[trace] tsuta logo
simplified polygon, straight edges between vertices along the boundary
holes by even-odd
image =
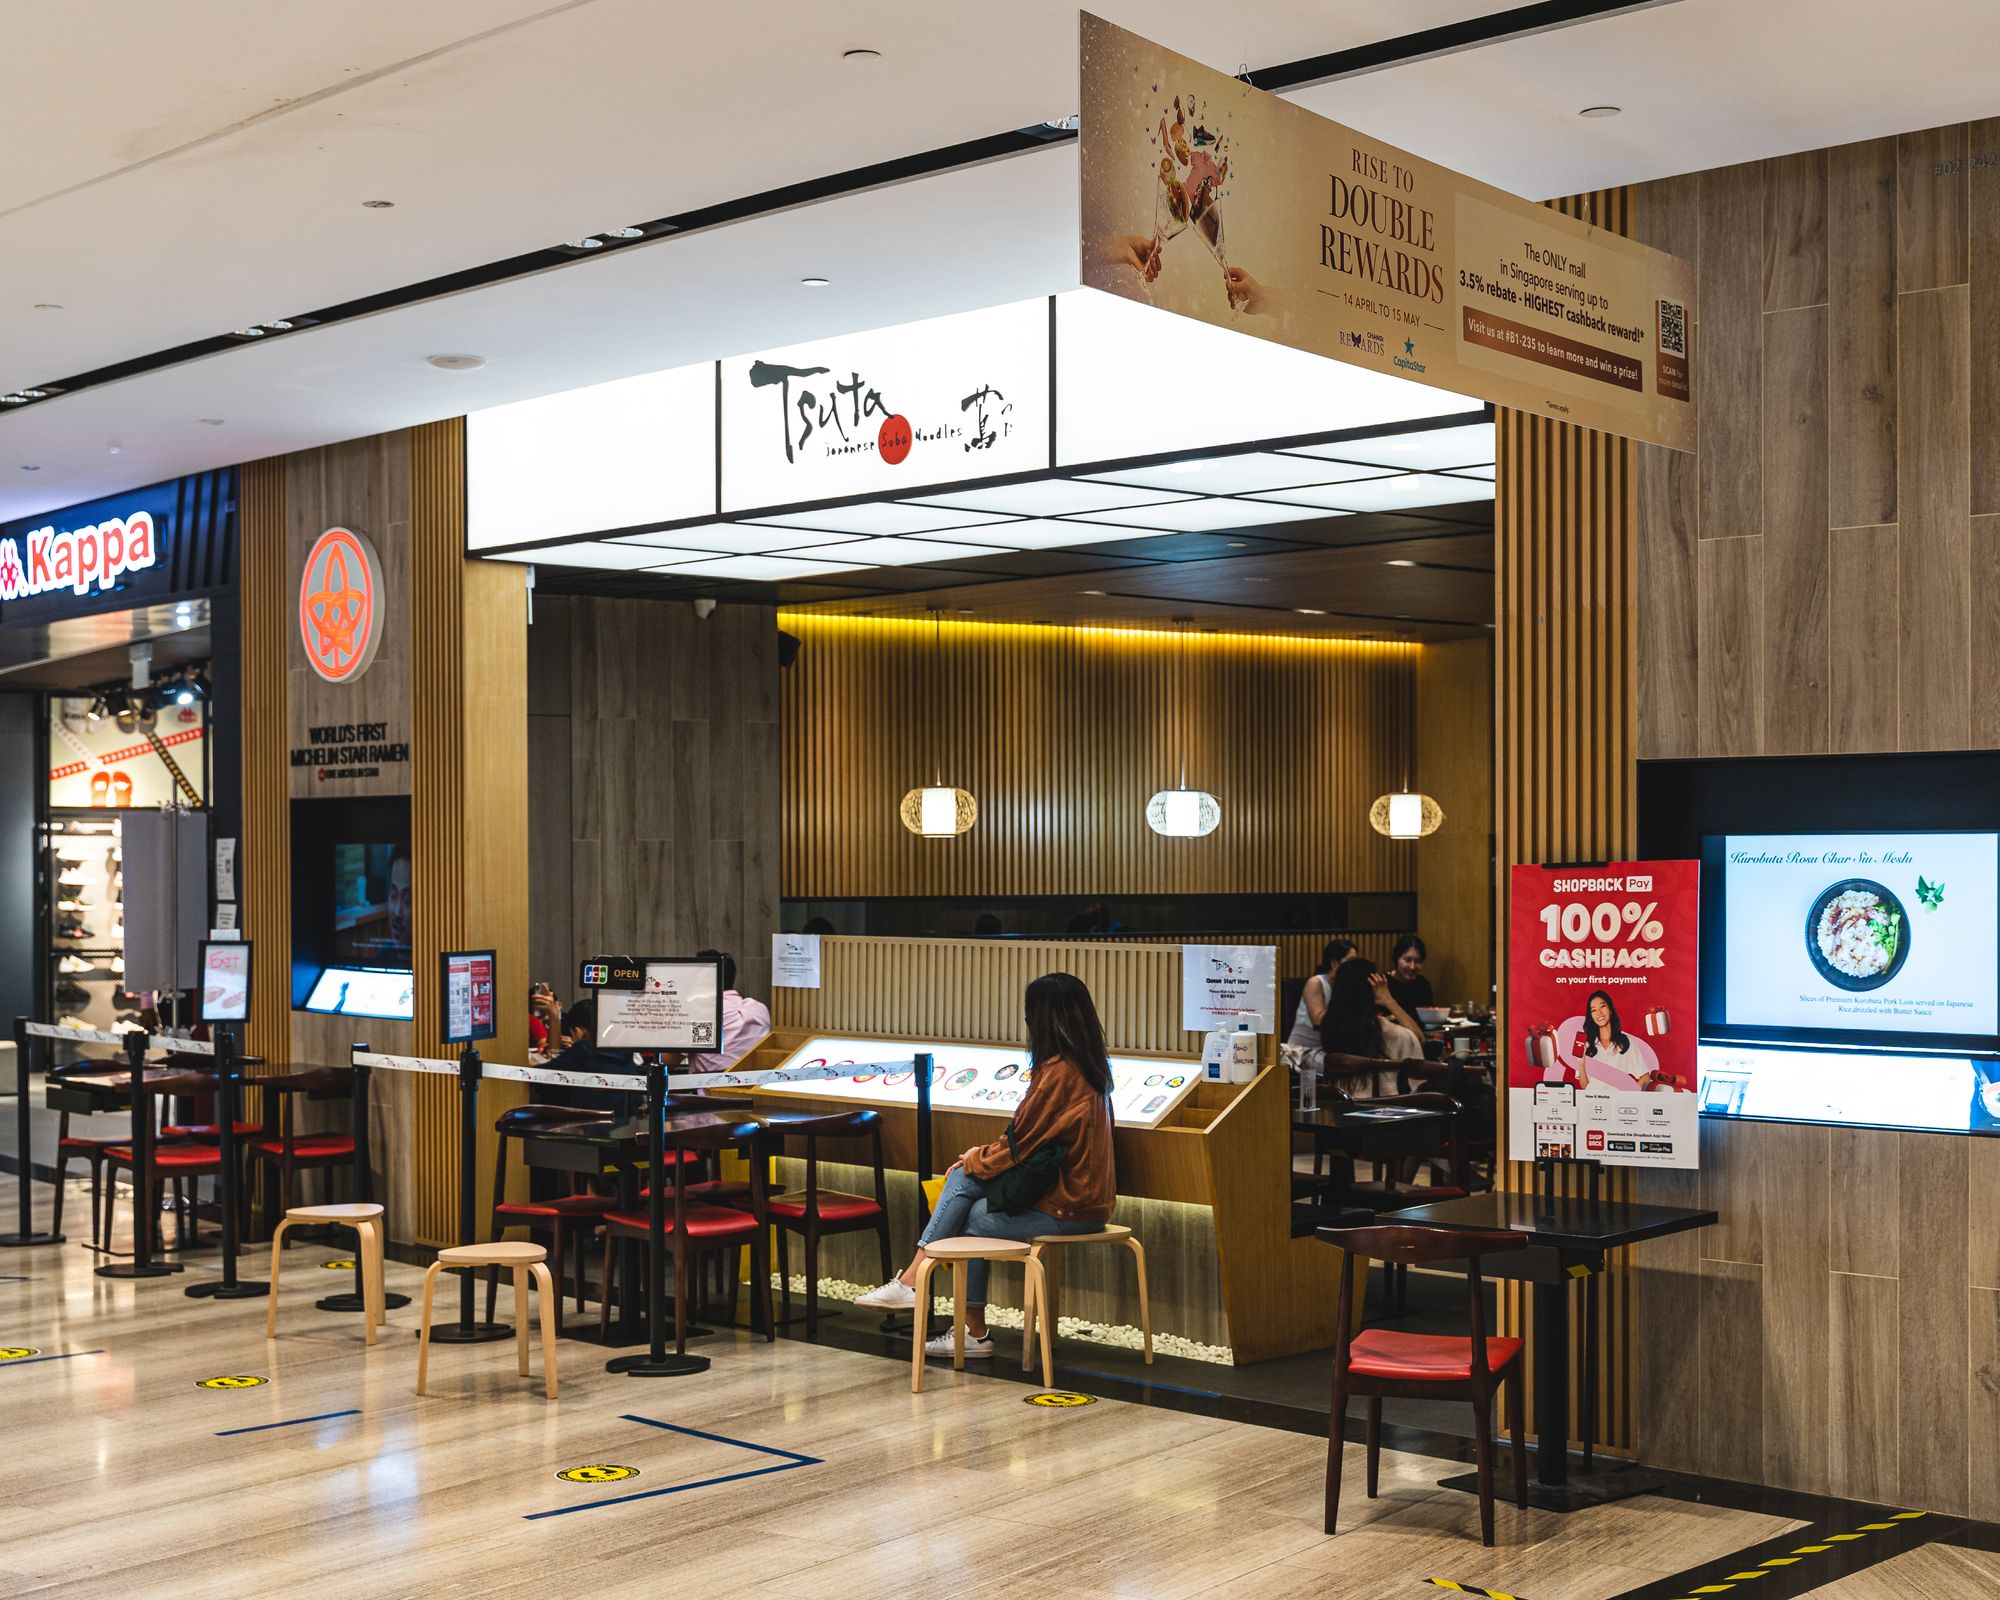
[[[138,511],[128,518],[112,517],[93,525],[58,532],[53,526],[25,533],[25,559],[16,538],[0,539],[0,600],[14,600],[67,588],[80,597],[96,586],[100,592],[112,589],[123,575],[155,566],[158,556],[158,541],[152,516]]]
[[[322,534],[306,557],[298,604],[299,631],[308,661],[320,678],[333,683],[350,683],[367,671],[379,643],[382,620],[381,563],[373,547],[364,535],[343,527],[333,527]]]

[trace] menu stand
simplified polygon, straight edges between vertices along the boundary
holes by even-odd
[[[646,1309],[650,1343],[646,1354],[614,1358],[606,1363],[606,1371],[640,1377],[693,1375],[709,1370],[709,1358],[666,1351],[666,1253],[664,1240],[666,1172],[665,1131],[667,1071],[663,1052],[647,1051],[646,1056],[646,1107],[649,1168],[649,1207]]]
[[[352,1120],[354,1132],[358,1199],[364,1203],[372,1201],[372,1164],[369,1140],[370,1068],[357,1063],[354,1067]],[[354,1264],[355,1288],[351,1291],[329,1295],[314,1302],[317,1309],[338,1312],[363,1312],[366,1308],[363,1260],[358,1252]],[[393,1309],[408,1305],[411,1297],[385,1291],[381,1301],[385,1309]],[[356,1054],[368,1052],[367,1042],[359,1042],[350,1047]],[[433,1338],[441,1336],[434,1330]]]
[[[239,1239],[239,1171],[235,1130],[242,1066],[263,1064],[262,1059],[238,1057],[230,1029],[218,1028],[214,1046],[216,1081],[214,1096],[219,1138],[220,1171],[218,1177],[218,1201],[221,1212],[222,1278],[188,1285],[183,1292],[189,1297],[225,1300],[264,1297],[268,1291],[265,1285],[239,1281],[237,1274]]]
[[[1579,1424],[1584,1469],[1588,1471],[1594,1464],[1594,1436],[1597,1425],[1597,1380],[1599,1360],[1598,1273],[1592,1272],[1584,1277],[1583,1346],[1580,1383],[1581,1413]],[[1555,1168],[1559,1165],[1584,1167],[1587,1172],[1588,1200],[1594,1206],[1600,1203],[1603,1168],[1600,1162],[1585,1160],[1558,1161],[1554,1158],[1537,1161],[1537,1191],[1539,1199],[1552,1197],[1555,1189]],[[1543,1382],[1542,1375],[1538,1373],[1536,1382]]]
[[[468,1043],[459,1056],[460,1126],[459,1245],[475,1244],[476,1172],[478,1137],[478,1089],[482,1074],[481,1059],[476,1049]],[[513,1337],[514,1325],[474,1319],[475,1269],[460,1270],[460,1308],[457,1323],[433,1327],[430,1336],[435,1343],[460,1344],[497,1341]]]
[[[131,1260],[95,1267],[95,1275],[110,1279],[141,1279],[161,1277],[184,1270],[181,1263],[152,1261],[153,1233],[157,1218],[153,1211],[153,1121],[151,1099],[145,1088],[145,1054],[149,1041],[144,1032],[127,1033],[125,1045],[130,1074],[134,1200],[134,1248]]]
[[[12,1234],[0,1235],[0,1246],[19,1247],[63,1243],[65,1237],[58,1233],[39,1233],[34,1229],[32,1213],[32,1165],[30,1115],[30,1037],[26,1032],[27,1018],[16,1016],[13,1033],[16,1051],[16,1154],[19,1189],[17,1230]]]

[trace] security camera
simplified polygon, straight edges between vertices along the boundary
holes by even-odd
[[[712,598],[705,597],[692,600],[692,608],[697,618],[706,620],[716,609],[717,601]]]

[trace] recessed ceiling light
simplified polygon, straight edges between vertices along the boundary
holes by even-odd
[[[958,608],[958,614],[969,616],[975,614],[973,608]]]
[[[122,453],[122,446],[115,442],[112,442],[107,445],[107,454],[114,455],[118,455]]]
[[[635,227],[621,227],[604,231],[604,237],[615,239],[626,240],[643,237],[643,230]]]
[[[602,248],[604,242],[601,238],[590,236],[581,239],[565,242],[564,248],[584,250],[593,250]]]
[[[1248,547],[1248,541],[1228,541],[1228,548],[1242,549]]]
[[[60,303],[34,303],[33,309],[40,311],[59,311],[65,308]]]
[[[293,325],[290,321],[281,319],[268,322],[262,325],[267,331],[289,331]]]
[[[36,388],[31,388],[20,391],[22,395],[31,400],[44,398],[48,397],[48,391]]]
[[[1620,114],[1622,108],[1614,105],[1595,105],[1583,108],[1578,113],[1579,117],[1592,118],[1603,118],[1612,117]]]
[[[199,418],[201,425],[217,427],[224,425],[224,419],[220,418]]]
[[[1079,592],[1083,595],[1093,597],[1103,597],[1106,591],[1091,589]]]
[[[41,470],[39,464],[22,464],[20,470],[27,472],[33,472]]]
[[[453,371],[470,371],[482,368],[486,363],[485,358],[472,354],[461,354],[443,353],[426,357],[427,363],[440,370]]]
[[[813,288],[829,286],[830,280],[823,276],[809,275],[801,278],[800,282],[802,286]]]
[[[1296,608],[1297,614],[1311,616],[1323,616],[1327,614],[1324,610],[1312,608]]]
[[[247,327],[234,330],[235,336],[250,338],[256,338],[264,336],[264,328],[253,325]]]
[[[1415,560],[1398,558],[1387,560],[1385,564],[1393,567],[1412,568],[1418,564]]]
[[[867,63],[880,59],[882,52],[871,48],[862,47],[843,50],[842,60],[851,63]]]
[[[372,199],[361,202],[363,208],[374,209],[389,209],[394,207],[395,202],[384,199]]]

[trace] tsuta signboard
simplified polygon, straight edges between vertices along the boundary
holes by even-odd
[[[331,683],[346,683],[361,677],[373,660],[382,630],[381,561],[365,535],[343,527],[327,528],[307,555],[300,587],[297,619],[308,662],[320,677]]]
[[[157,531],[151,514],[138,510],[127,516],[112,515],[90,525],[64,530],[52,525],[0,540],[0,602],[67,590],[78,596],[112,590],[124,575],[154,567],[159,556]]]
[[[1609,1165],[1687,1167],[1697,1166],[1698,861],[1659,861],[1572,869],[1519,864],[1512,869],[1507,1024],[1509,1160],[1588,1159]]]

